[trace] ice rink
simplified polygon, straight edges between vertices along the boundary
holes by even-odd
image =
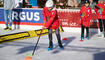
[[[49,51],[47,51],[48,43],[48,39],[47,35],[43,36],[41,36],[37,49],[34,56],[32,56],[32,60],[105,60],[105,38],[99,38],[97,34],[99,33],[94,33],[90,32],[90,40],[86,40],[86,39],[82,42],[80,42],[80,33],[70,32],[61,32],[61,35],[62,39],[65,38],[69,39],[65,41],[63,39],[62,42],[63,44],[65,49],[63,50],[62,50],[58,47],[57,40],[55,34],[53,34],[53,40],[54,46],[53,50]],[[14,41],[15,42],[11,42],[0,44],[0,60],[24,60],[24,58],[25,58],[27,54],[31,54],[33,50],[35,43],[36,45],[37,37],[33,37],[35,38],[31,38],[22,40]],[[2,33],[3,35],[3,32]]]

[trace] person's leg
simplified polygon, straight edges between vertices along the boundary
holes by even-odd
[[[55,31],[57,38],[59,47],[62,48],[63,48],[63,45],[62,44],[60,34],[59,29],[58,27]]]
[[[52,29],[48,29],[48,33],[49,41],[49,47],[47,48],[53,48],[52,36]]]
[[[86,38],[89,39],[89,27],[86,27]]]
[[[9,10],[9,29],[12,30],[11,27],[12,29],[12,10]]]
[[[98,19],[99,23],[99,26],[100,32],[103,32],[102,20],[103,19]]]
[[[4,10],[4,18],[6,26],[7,27],[3,29],[6,30],[9,28],[8,23],[8,10]]]
[[[104,30],[103,20],[101,19],[97,20],[99,21],[99,28],[100,30],[99,37],[103,37],[104,33],[103,30],[104,32],[103,28]]]
[[[104,18],[103,22],[104,34],[104,38],[105,36],[105,20]]]
[[[81,39],[84,39],[84,28],[85,28],[82,24],[81,26]]]

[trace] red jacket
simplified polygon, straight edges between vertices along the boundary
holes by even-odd
[[[94,9],[98,16],[96,17],[99,19],[105,19],[105,1],[103,4],[99,3],[97,5],[101,10],[102,14],[99,13],[97,8]]]
[[[48,28],[49,29],[55,29],[59,28],[59,21],[57,13],[57,11],[53,9],[52,11],[48,11],[46,6],[45,8],[44,6],[43,11],[43,19],[45,23],[44,27]]]
[[[91,25],[89,24],[90,22],[91,16],[92,18],[92,11],[90,7],[88,7],[82,6],[80,12],[81,18],[80,23],[85,26],[88,27]]]

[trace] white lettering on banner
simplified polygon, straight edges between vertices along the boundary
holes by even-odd
[[[26,12],[27,16],[26,14],[27,18],[27,20],[31,21],[33,17],[33,12],[30,12],[30,15],[29,12]]]
[[[15,20],[26,20],[30,21],[34,20],[35,21],[39,21],[40,19],[40,18],[39,14],[40,16],[39,12],[20,12],[18,15],[18,12],[13,11],[12,15],[12,19]]]
[[[13,16],[12,19],[13,21],[14,19],[18,20],[18,13],[17,12],[13,12],[12,15]]]
[[[37,13],[34,13],[35,18],[34,19],[35,21],[39,21],[39,19],[40,21],[39,12],[35,12]]]
[[[68,27],[68,22],[62,22],[62,25],[67,25]]]
[[[78,26],[78,24],[74,22],[73,22],[69,24],[71,25],[69,26]]]
[[[22,20],[26,20],[25,12],[21,12],[19,15],[19,18]]]

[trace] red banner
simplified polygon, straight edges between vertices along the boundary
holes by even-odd
[[[79,11],[81,10],[58,10],[58,14],[60,22],[63,27],[80,27],[81,26],[80,23],[80,16]],[[92,12],[92,18],[90,22],[90,27],[95,28],[99,27],[98,26],[97,16],[94,12],[93,10]]]

